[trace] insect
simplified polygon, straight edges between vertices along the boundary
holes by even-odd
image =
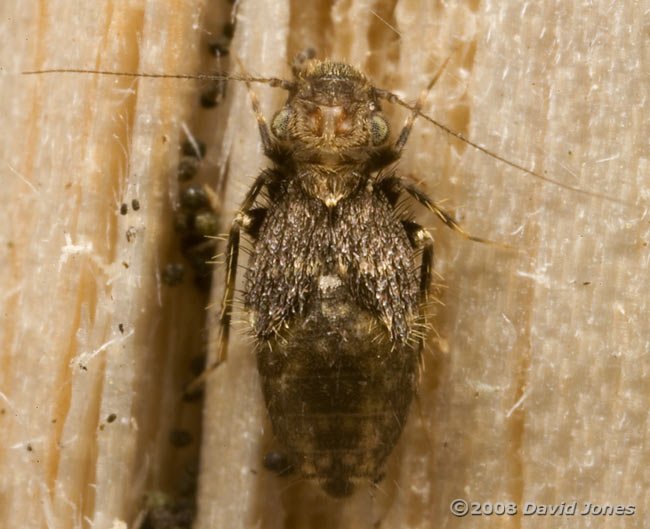
[[[427,300],[433,262],[433,239],[427,231],[397,208],[403,195],[435,212],[444,223],[469,239],[485,242],[464,232],[454,219],[418,189],[391,169],[403,150],[420,107],[418,102],[395,141],[390,140],[390,125],[381,110],[380,101],[397,99],[395,95],[376,88],[357,70],[348,64],[314,59],[312,54],[303,53],[294,61],[292,81],[269,80],[288,91],[288,99],[268,126],[253,92],[251,96],[264,153],[274,164],[255,179],[231,225],[226,253],[226,283],[221,312],[220,354],[226,358],[242,230],[251,238],[253,248],[245,275],[244,304],[249,314],[264,397],[276,438],[286,451],[287,463],[304,478],[316,481],[332,497],[348,497],[360,482],[379,482],[385,462],[400,436],[417,384],[419,362],[426,325],[423,307]]]

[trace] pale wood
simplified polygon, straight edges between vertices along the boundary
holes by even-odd
[[[423,213],[418,218],[434,230],[442,307],[437,307],[420,395],[378,492],[361,491],[350,501],[332,502],[311,486],[278,479],[261,469],[261,458],[271,442],[249,340],[244,333],[234,340],[229,362],[208,380],[197,528],[228,527],[453,527],[643,527],[648,500],[648,348],[647,297],[649,148],[647,2],[476,2],[430,3],[358,1],[308,4],[241,0],[233,51],[251,73],[287,76],[290,56],[307,45],[363,68],[377,84],[413,100],[447,56],[453,57],[427,102],[432,114],[501,155],[573,186],[595,191],[640,207],[628,207],[543,184],[457,142],[419,120],[399,168],[454,212],[470,232],[520,248],[510,252],[464,241]],[[8,118],[2,143],[2,199],[8,219],[0,230],[1,396],[5,410],[0,437],[0,527],[85,527],[110,527],[114,520],[132,521],[144,490],[165,481],[167,414],[176,405],[178,348],[165,343],[186,341],[184,324],[175,327],[154,273],[171,240],[169,217],[180,124],[190,107],[189,84],[72,77],[27,79],[12,75],[23,68],[60,66],[188,72],[196,62],[202,5],[168,8],[160,2],[133,3],[132,10],[110,14],[100,1],[88,12],[52,2],[49,16],[25,5],[0,8],[3,35],[44,36],[0,48],[3,68],[1,114]],[[229,163],[225,209],[232,212],[264,162],[245,88],[232,86],[223,113],[222,145],[209,147],[208,167]],[[456,497],[469,500],[553,503],[589,501],[637,506],[633,517],[452,517],[448,505]],[[267,117],[282,103],[282,91],[256,86]],[[139,214],[118,215],[119,204],[137,195],[145,205]],[[134,224],[136,241],[128,245],[123,232]],[[99,429],[107,414],[116,412],[118,420]],[[393,108],[394,130],[406,114]],[[127,322],[125,335],[116,330],[118,322]],[[130,35],[127,47],[116,35]]]
[[[181,413],[180,388],[186,350],[197,340],[175,325],[189,301],[188,294],[171,294],[161,284],[159,271],[170,253],[171,200],[181,124],[194,97],[191,84],[84,75],[19,76],[21,70],[61,67],[90,68],[124,71],[191,71],[198,63],[200,1],[170,6],[156,1],[75,3],[55,1],[38,4],[4,2],[0,9],[3,38],[12,44],[1,47],[2,83],[1,199],[5,218],[1,226],[0,309],[2,320],[0,331],[0,409],[0,527],[96,528],[123,527],[137,516],[145,490],[164,486],[177,473],[160,462],[170,458],[169,431]],[[127,216],[118,214],[122,202],[130,204]],[[141,210],[133,212],[130,200],[140,200]],[[201,307],[185,314],[201,314]]]

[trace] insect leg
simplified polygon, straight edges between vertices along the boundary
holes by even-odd
[[[246,221],[247,215],[240,211],[235,217],[232,222],[229,234],[226,253],[226,276],[219,323],[219,338],[215,367],[226,360],[230,331],[230,326],[232,314],[232,307],[236,278],[236,274],[239,252],[240,231],[242,226]]]
[[[433,238],[427,229],[412,221],[407,220],[402,222],[413,247],[422,250],[420,269],[419,298],[420,306],[424,307],[427,303],[434,257],[434,243]],[[420,323],[426,327],[426,312],[423,308],[422,310]],[[419,337],[420,347],[423,344],[424,336]]]
[[[232,316],[232,307],[235,288],[241,227],[245,229],[253,220],[249,212],[262,188],[268,183],[269,173],[265,171],[258,176],[246,195],[238,211],[233,220],[229,233],[226,254],[226,276],[219,323],[219,331],[216,360],[185,388],[185,393],[189,394],[196,390],[217,367],[226,360],[230,333],[230,327]]]
[[[420,283],[419,287],[421,311],[422,317],[421,323],[425,328],[427,323],[426,318],[426,304],[428,300],[429,289],[431,280],[431,272],[433,267],[434,253],[434,249],[433,238],[426,228],[421,227],[415,234],[415,238],[419,241],[422,246],[422,250],[420,272]],[[423,333],[420,338],[420,351],[424,344],[425,336]]]
[[[396,154],[401,154],[410,134],[415,120],[421,113],[422,107],[429,93],[441,75],[448,63],[452,55],[450,55],[443,63],[427,86],[420,94],[416,103],[413,107],[409,107],[412,111],[405,123],[395,143],[392,148]],[[377,89],[376,91],[378,96],[387,100],[392,103],[400,103],[399,98],[394,94],[385,90]]]
[[[512,247],[493,241],[474,236],[465,231],[452,215],[441,208],[434,202],[423,192],[414,185],[401,179],[396,184],[408,193],[421,204],[438,216],[443,223],[465,239],[490,245],[505,249],[513,249]]]
[[[262,112],[260,104],[256,94],[252,89],[250,83],[247,83],[248,93],[258,126],[263,148],[264,154],[272,159],[272,154],[275,150],[275,143],[270,134],[269,129],[264,116]]]
[[[229,235],[226,253],[226,277],[220,317],[220,329],[218,350],[216,366],[226,360],[232,312],[232,306],[235,287],[237,264],[238,260],[240,233],[242,227],[246,228],[253,220],[248,213],[261,190],[267,182],[268,172],[262,172],[257,178],[247,193],[232,223]]]
[[[259,79],[249,78],[245,76],[241,79],[245,81],[248,91],[248,93],[258,126],[263,148],[263,151],[266,156],[277,163],[281,163],[286,158],[286,153],[273,138],[270,132],[260,104],[256,94],[251,87],[251,81],[257,82]],[[278,86],[285,88],[293,86],[293,83],[288,83],[279,79],[268,79],[269,86]],[[239,66],[243,69],[241,62]]]
[[[425,228],[420,227],[418,231],[415,234],[415,238],[420,241],[422,248],[420,275],[420,284],[419,288],[420,292],[420,303],[422,304],[426,303],[431,279],[431,272],[433,267],[434,251],[433,237],[431,235]]]

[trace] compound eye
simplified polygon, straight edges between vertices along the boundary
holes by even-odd
[[[372,145],[379,145],[383,143],[388,137],[390,130],[388,122],[382,114],[376,113],[371,118],[370,130]]]
[[[271,129],[274,135],[279,139],[286,139],[288,132],[290,113],[291,115],[289,108],[284,107],[275,114],[272,121],[271,125]]]

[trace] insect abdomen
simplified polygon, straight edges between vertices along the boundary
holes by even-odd
[[[288,459],[304,478],[317,480],[328,494],[335,497],[347,496],[353,492],[355,482],[375,482],[380,479],[384,462],[399,438],[415,388],[415,377],[418,352],[409,346],[395,346],[386,328],[376,316],[358,306],[337,276],[320,277],[318,292],[313,295],[302,317],[294,318],[288,328],[280,337],[262,344],[258,352],[258,366],[265,398],[276,437],[288,452]]]

